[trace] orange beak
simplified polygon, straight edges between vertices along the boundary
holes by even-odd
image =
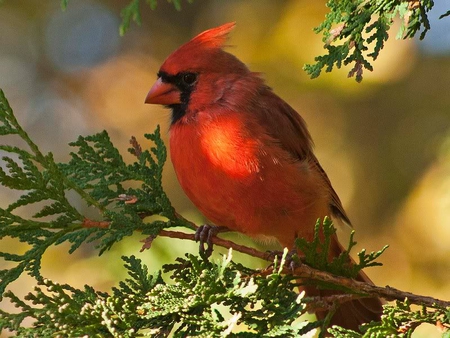
[[[163,82],[160,77],[152,87],[147,95],[146,100],[145,98],[145,103],[150,104],[157,104],[166,105],[177,104],[181,103],[180,98],[180,92],[178,88],[172,84]]]

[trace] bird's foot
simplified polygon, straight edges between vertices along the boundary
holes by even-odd
[[[217,234],[221,232],[225,232],[229,230],[228,228],[221,226],[215,226],[206,224],[198,227],[195,233],[195,239],[199,244],[199,252],[207,258],[212,254],[213,249],[213,245],[212,240]],[[206,243],[207,247],[204,247]]]
[[[303,264],[302,259],[298,254],[297,248],[293,248],[287,252],[287,254],[284,253],[284,251],[268,251],[267,254],[267,259],[269,260],[273,260],[273,262],[276,258],[278,263],[284,260],[284,262],[283,266],[288,268],[293,271],[302,264]]]

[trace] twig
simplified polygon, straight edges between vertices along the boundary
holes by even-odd
[[[218,237],[213,237],[211,242],[215,245],[220,246],[226,248],[231,248],[236,251],[255,257],[268,261],[270,261],[269,258],[270,255],[266,253],[260,251],[246,246],[240,245],[228,240],[222,239]],[[195,241],[195,235],[177,231],[161,230],[159,236],[169,237],[174,238],[191,240]]]
[[[399,290],[389,286],[381,287],[371,284],[332,274],[324,271],[318,270],[304,264],[302,264],[293,270],[290,268],[285,268],[283,273],[292,274],[303,279],[316,280],[326,282],[344,287],[358,294],[357,297],[361,298],[371,296],[375,296],[383,298],[387,300],[398,300],[402,301],[407,298],[411,303],[431,307],[435,307],[450,308],[450,301],[446,301],[427,296],[417,295],[412,293]],[[236,251],[271,262],[273,258],[270,254],[217,237],[212,237],[212,244],[226,248],[231,248]],[[195,241],[195,235],[178,231],[160,230],[159,236]],[[93,227],[108,228],[109,222],[98,222],[85,219],[83,223],[83,227]],[[150,237],[144,244],[145,248],[149,248],[154,237]],[[194,228],[198,228],[195,224],[183,218],[183,221],[188,223]],[[355,298],[352,295],[349,300]]]
[[[99,228],[106,229],[110,226],[110,222],[106,221],[96,221],[88,219],[89,218],[84,218],[82,225],[82,227],[87,228]]]
[[[412,303],[422,305],[429,307],[450,307],[450,301],[446,301],[427,296],[417,295],[412,293],[399,290],[390,286],[382,287],[340,276],[337,276],[327,272],[315,269],[303,264],[295,269],[293,273],[299,277],[323,281],[338,285],[343,286],[353,291],[383,298],[387,300],[398,300],[402,301],[407,298]],[[285,269],[288,274],[293,272],[289,269]]]
[[[284,272],[288,274],[293,274],[303,279],[309,279],[322,281],[342,286],[356,292],[372,296],[377,296],[389,300],[398,300],[403,301],[406,297],[412,303],[422,305],[429,307],[450,307],[450,301],[446,301],[426,296],[418,295],[400,290],[389,286],[381,287],[371,284],[354,280],[350,278],[334,275],[328,272],[315,269],[303,264],[293,270],[285,267]],[[270,254],[245,246],[237,244],[231,241],[225,240],[215,236],[212,240],[213,244],[238,251],[267,261],[271,261]],[[162,230],[159,234],[160,236],[183,239],[194,240],[194,234],[188,234],[176,231],[172,231]]]

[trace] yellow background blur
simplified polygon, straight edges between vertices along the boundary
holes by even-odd
[[[123,39],[118,36],[119,12],[129,1],[69,1],[68,11],[62,12],[57,0],[32,0],[27,1],[6,1],[0,8],[0,86],[5,92],[20,122],[44,151],[52,151],[60,162],[67,160],[70,148],[67,144],[79,135],[89,135],[105,129],[125,156],[131,134],[143,141],[143,134],[154,130],[159,123],[167,140],[169,112],[160,107],[144,105],[143,101],[163,60],[177,47],[202,31],[229,21],[237,21],[228,49],[243,60],[253,71],[264,72],[269,85],[301,114],[307,122],[316,145],[316,153],[341,198],[357,232],[358,249],[377,250],[387,243],[391,246],[382,257],[383,267],[369,269],[368,273],[377,285],[389,285],[415,293],[450,299],[450,34],[449,19],[433,20],[449,8],[436,8],[431,17],[431,31],[425,40],[394,40],[399,24],[391,28],[391,37],[374,66],[374,73],[365,72],[363,84],[347,78],[349,68],[322,74],[319,79],[310,80],[301,68],[323,52],[321,37],[312,31],[324,18],[326,12],[325,1],[250,0],[242,1],[196,1],[192,4],[183,3],[182,11],[178,12],[164,0],[160,0],[157,9],[153,12],[142,4],[143,27],[133,25]],[[157,270],[165,262],[188,251],[197,251],[197,244],[157,239],[152,250],[140,253],[142,236],[136,235],[127,239],[99,258],[93,246],[84,246],[72,256],[67,254],[68,247],[63,245],[49,250],[43,262],[43,275],[56,281],[82,287],[85,283],[106,291],[124,277],[124,269],[118,262],[121,255],[136,255],[148,264],[150,270]],[[177,210],[198,223],[205,222],[179,188],[169,161],[165,173],[165,188]],[[33,279],[23,277],[10,288],[21,296],[30,291]],[[5,207],[19,196],[15,193],[0,187],[0,206]],[[25,251],[20,243],[6,239],[1,242],[2,251]],[[421,328],[415,337],[440,336],[434,328]],[[5,300],[0,308],[14,311]],[[0,269],[9,266],[0,261]]]

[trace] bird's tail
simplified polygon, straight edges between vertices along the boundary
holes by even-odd
[[[377,297],[373,297],[369,298],[360,298],[347,301],[339,304],[330,322],[330,326],[336,325],[359,332],[359,326],[364,323],[367,323],[371,321],[379,321],[382,313],[382,300]],[[343,292],[334,290],[318,289],[312,286],[306,286],[304,288],[307,295],[312,296],[327,297],[335,295],[343,294]],[[336,236],[334,236],[331,244],[330,257],[338,257],[344,250],[340,243],[338,241]],[[355,279],[359,281],[374,284],[365,273],[361,271]],[[328,310],[319,310],[314,312],[319,320],[325,319],[328,313]]]

